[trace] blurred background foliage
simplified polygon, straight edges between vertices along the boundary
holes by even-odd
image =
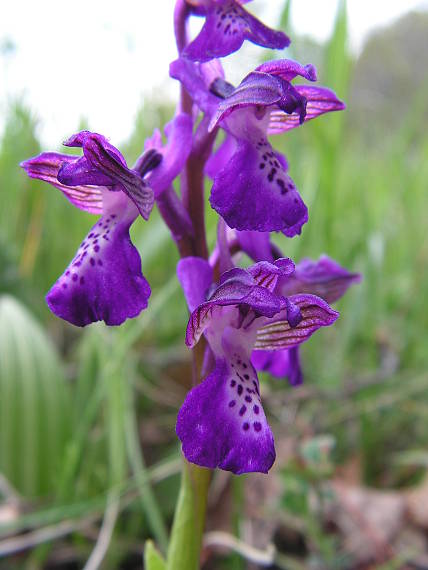
[[[345,1],[340,3],[333,35],[324,46],[290,31],[288,1],[280,24],[294,38],[289,57],[317,64],[320,83],[333,88],[348,105],[346,113],[321,118],[272,141],[289,158],[290,172],[309,207],[310,221],[299,239],[275,238],[285,254],[297,260],[326,253],[350,270],[362,272],[364,279],[337,304],[342,316],[332,329],[322,331],[303,347],[305,386],[294,391],[283,382],[263,376],[264,399],[277,438],[278,464],[270,479],[253,475],[232,480],[226,474],[216,474],[213,496],[224,498],[221,509],[211,500],[209,529],[224,528],[255,546],[275,540],[278,550],[275,568],[402,568],[408,551],[400,546],[373,556],[377,566],[361,559],[323,510],[327,483],[339,478],[361,487],[397,493],[424,482],[428,463],[428,331],[428,247],[426,226],[428,165],[428,13],[412,13],[370,36],[357,59],[349,52]],[[63,270],[92,223],[91,216],[73,209],[57,190],[27,178],[17,164],[42,150],[37,137],[37,119],[27,102],[18,98],[10,104],[0,150],[0,568],[82,568],[94,547],[100,522],[108,545],[103,568],[142,568],[142,545],[149,536],[164,550],[178,486],[179,450],[174,431],[176,413],[184,397],[191,364],[182,339],[187,313],[175,276],[177,253],[156,211],[147,224],[141,220],[133,226],[133,238],[142,254],[143,271],[154,289],[149,310],[117,330],[95,325],[80,331],[52,317],[44,303],[44,295]],[[173,107],[155,99],[145,101],[137,116],[134,133],[120,147],[131,164],[141,152],[143,140],[173,116]],[[215,556],[207,547],[204,568],[238,569],[262,567],[235,554]],[[215,216],[210,214],[208,231],[213,241]],[[280,487],[273,493],[266,481],[274,479]],[[263,493],[275,498],[271,505]]]

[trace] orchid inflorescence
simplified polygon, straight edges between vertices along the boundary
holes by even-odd
[[[176,0],[175,28],[179,57],[170,66],[170,76],[181,83],[181,95],[175,118],[165,127],[166,145],[158,129],[144,144],[144,151],[131,169],[120,152],[102,135],[84,130],[67,139],[65,146],[82,148],[82,157],[47,151],[21,164],[29,176],[43,180],[58,188],[73,205],[82,210],[101,216],[83,241],[72,261],[47,294],[47,304],[54,314],[78,327],[102,320],[108,325],[118,325],[147,309],[151,290],[142,272],[139,253],[129,238],[130,225],[140,216],[147,221],[155,203],[181,253],[177,274],[191,313],[184,340],[191,349],[204,337],[203,381],[191,388],[178,414],[176,430],[186,459],[202,467],[226,469],[237,474],[256,471],[267,473],[275,459],[274,439],[261,404],[260,386],[256,370],[265,370],[278,377],[287,377],[292,385],[300,385],[302,381],[299,346],[321,327],[333,325],[339,314],[330,307],[360,276],[345,269],[327,256],[294,264],[271,241],[270,232],[280,232],[290,238],[299,234],[308,219],[308,209],[289,174],[286,158],[272,147],[268,137],[283,133],[325,113],[344,109],[344,105],[330,89],[305,83],[291,83],[298,76],[310,82],[316,82],[316,68],[282,58],[259,64],[237,87],[227,82],[219,59],[239,49],[245,40],[279,51],[291,43],[284,33],[267,28],[244,8],[245,0]],[[217,244],[210,256],[207,250],[204,225],[204,176],[213,180],[209,202],[219,216]],[[193,41],[187,41],[187,21],[192,15],[206,18],[201,30]],[[236,266],[244,254],[255,263],[246,268]],[[181,174],[179,194],[171,184]],[[215,142],[223,134],[220,145]]]

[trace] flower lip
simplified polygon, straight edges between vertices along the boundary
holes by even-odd
[[[288,36],[282,32],[273,30],[266,26],[243,8],[242,3],[236,0],[208,0],[195,6],[197,15],[205,15],[206,19],[201,31],[193,41],[184,48],[182,56],[193,61],[204,62],[220,57],[224,57],[238,50],[246,39],[255,44],[273,49],[283,49],[291,43]]]

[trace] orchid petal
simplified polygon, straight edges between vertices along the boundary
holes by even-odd
[[[180,260],[177,265],[177,276],[182,288],[190,311],[193,311],[206,300],[213,278],[213,271],[210,265],[205,259],[197,257],[187,257]]]
[[[241,248],[249,257],[255,261],[260,261],[265,260],[273,263],[274,259],[270,238],[270,232],[242,231],[238,231],[237,235]]]
[[[210,116],[214,114],[220,99],[210,92],[209,87],[212,80],[212,73],[208,78],[204,71],[204,64],[199,64],[183,58],[171,62],[169,70],[172,78],[179,80],[199,109]]]
[[[224,140],[213,154],[209,158],[205,165],[205,174],[212,179],[223,169],[232,157],[236,150],[237,143],[235,138],[231,135],[227,134]]]
[[[72,204],[81,210],[94,214],[100,214],[102,211],[102,193],[99,187],[84,185],[68,186],[58,181],[57,177],[60,167],[64,164],[76,163],[76,157],[53,152],[46,152],[27,160],[21,163],[21,167],[25,170],[28,176],[47,182],[61,191]]]
[[[324,255],[317,261],[313,261],[309,259],[302,260],[296,267],[295,273],[289,277],[284,279],[280,279],[278,287],[279,291],[284,295],[292,295],[298,293],[310,293],[319,296],[328,303],[333,303],[343,296],[349,287],[353,284],[361,281],[361,275],[357,273],[352,273],[342,267],[332,259]]]
[[[127,168],[125,161],[120,152],[116,149],[101,135],[87,131],[81,131],[64,143],[68,146],[78,146],[83,148],[84,156],[74,162],[63,165],[58,174],[58,180],[63,184],[70,186],[82,184],[100,184],[119,187],[134,203],[143,218],[147,220],[150,214],[154,201],[153,191],[141,177],[138,173]]]
[[[275,76],[277,76],[287,81],[292,81],[295,77],[300,76],[308,80],[313,81],[317,80],[316,68],[311,64],[303,65],[295,61],[286,59],[281,59],[279,60],[274,60],[268,61],[258,66],[255,71],[263,72]]]
[[[274,291],[279,278],[286,278],[294,273],[295,267],[293,261],[288,258],[283,258],[271,263],[267,261],[262,261],[255,264],[246,270],[252,275],[252,276],[256,284],[267,289],[272,292]]]
[[[326,113],[345,109],[345,104],[339,100],[334,92],[324,87],[320,87],[309,85],[296,85],[295,88],[300,95],[306,99],[306,114],[304,120],[306,122]],[[270,113],[270,119],[268,133],[269,135],[278,134],[298,127],[301,123],[301,119],[299,115],[295,114],[287,114],[278,109],[272,109]]]
[[[295,348],[273,351],[256,350],[252,352],[251,361],[254,367],[258,370],[267,372],[273,376],[282,379],[287,377],[291,386],[300,386],[303,382],[303,374],[301,368],[299,347],[293,347]]]
[[[298,111],[301,122],[303,122],[305,115],[306,100],[293,85],[280,77],[257,71],[254,71],[244,78],[240,85],[227,97],[219,102],[216,113],[212,119],[209,127],[211,130],[232,113],[239,109],[250,107],[255,107],[258,111],[262,111],[267,107],[274,107],[290,114]],[[232,132],[236,136],[240,136],[233,132]]]
[[[145,144],[145,149],[156,149],[163,157],[162,162],[151,173],[146,180],[153,189],[156,197],[168,188],[181,171],[191,151],[192,145],[192,131],[193,125],[190,116],[186,114],[179,114],[169,123],[165,126],[165,131],[168,141],[167,145],[163,146],[158,134],[155,132],[153,138],[147,140]]]
[[[302,318],[297,326],[290,326],[286,309],[282,311],[268,324],[260,328],[257,333],[257,340],[254,348],[257,350],[276,350],[292,348],[304,342],[317,330],[323,326],[330,326],[335,322],[339,315],[339,313],[335,311],[322,299],[313,295],[298,294],[290,297],[290,301],[300,309]]]

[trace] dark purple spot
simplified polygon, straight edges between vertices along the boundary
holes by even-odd
[[[72,279],[74,282],[78,280],[78,276],[75,272],[72,276]]]
[[[235,380],[231,380],[230,385],[232,388],[236,385],[236,381]]]
[[[247,369],[247,364],[245,363],[243,363],[243,368],[246,369]]]
[[[248,374],[244,374],[244,378],[247,380],[249,380],[249,375]]]
[[[239,415],[242,416],[246,413],[247,409],[248,408],[244,405],[240,408],[239,413]]]
[[[245,422],[243,425],[243,429],[244,431],[248,431],[248,430],[250,426],[248,422]]]
[[[240,383],[237,388],[238,395],[241,396],[243,391],[243,387]]]
[[[229,403],[229,407],[232,408],[236,405],[236,401],[235,400],[231,400]]]
[[[93,267],[95,264],[95,260],[92,256],[90,259],[90,263]]]
[[[94,251],[97,252],[99,252],[100,248],[100,247],[99,245],[95,245],[94,247]]]
[[[231,26],[230,25],[229,23],[225,28],[224,30],[224,34],[227,34]]]
[[[259,169],[261,169],[261,170],[265,168],[265,164],[264,163],[260,163],[259,165]]]
[[[247,395],[246,397],[245,395],[245,401],[249,403],[253,402],[252,401],[252,400],[251,396]]]
[[[84,285],[84,281],[85,282],[83,275],[80,279],[80,285]]]
[[[268,176],[268,179],[271,183],[274,179],[274,177],[277,171],[275,168],[272,168]]]
[[[103,264],[102,260],[98,260],[98,265],[100,266],[104,265]]]
[[[278,178],[276,181],[276,182],[279,187],[281,191],[281,194],[285,194],[288,190],[285,185],[284,181],[283,180]]]
[[[256,415],[258,415],[260,410],[259,411],[259,407],[258,405],[254,405],[253,410]]]
[[[62,284],[62,288],[65,289],[67,289],[67,284],[63,283],[65,284]]]
[[[68,270],[65,275],[68,276],[70,275],[70,271]]]
[[[260,432],[262,428],[262,426],[260,422],[254,422],[253,426],[255,431],[258,432]]]
[[[88,238],[92,238],[94,234],[93,233],[92,231],[88,236]]]

